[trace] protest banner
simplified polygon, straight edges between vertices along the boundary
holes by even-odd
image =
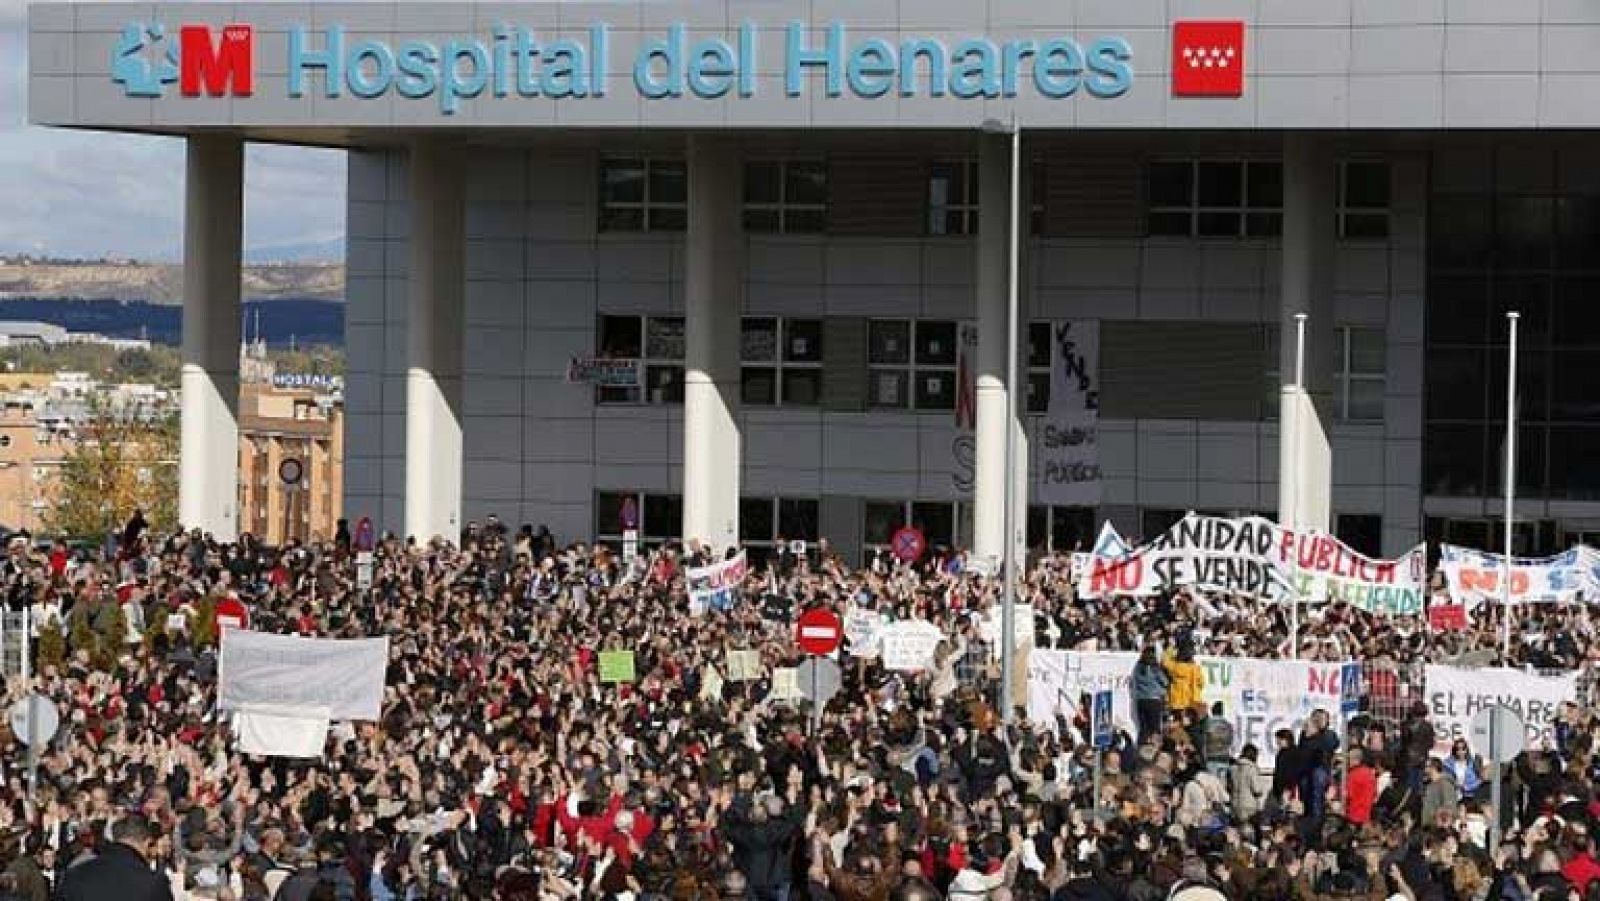
[[[727,672],[726,680],[734,682],[758,680],[765,674],[759,650],[728,650],[725,662]]]
[[[1510,586],[1512,604],[1554,603],[1561,604],[1573,603],[1591,578],[1592,568],[1582,565],[1589,555],[1586,549],[1579,546],[1557,555],[1545,558],[1513,558]],[[1505,569],[1504,556],[1448,544],[1440,544],[1440,569],[1444,573],[1452,599],[1471,610],[1483,603],[1500,603],[1504,600],[1501,576]]]
[[[1393,616],[1413,616],[1422,614],[1427,591],[1427,552],[1425,544],[1420,544],[1396,560],[1376,560],[1360,554],[1330,535],[1318,532],[1297,532],[1279,527],[1274,560],[1289,572],[1293,592],[1303,600],[1313,602],[1342,602],[1374,614]]]
[[[882,664],[886,669],[896,671],[918,671],[932,669],[935,652],[940,641],[944,639],[944,634],[938,627],[921,620],[904,620],[887,625],[880,631]]]
[[[637,359],[610,359],[573,357],[569,361],[566,377],[567,383],[582,383],[605,387],[635,388],[641,386],[640,363]]]
[[[1576,700],[1578,675],[1574,672],[1559,676],[1544,676],[1506,668],[1476,668],[1430,665],[1424,669],[1427,703],[1436,734],[1435,754],[1446,755],[1455,739],[1470,739],[1472,718],[1482,710],[1497,705],[1507,705],[1520,715],[1527,730],[1526,743],[1530,749],[1555,748],[1554,728],[1563,702]],[[1487,749],[1473,748],[1474,753],[1487,753]]]
[[[885,624],[884,616],[878,611],[852,607],[847,610],[844,620],[844,628],[848,652],[852,657],[873,658],[878,656],[881,644],[880,633]]]
[[[1190,514],[1157,539],[1130,551],[1102,536],[1093,554],[1074,556],[1079,596],[1090,598],[1118,595],[1155,595],[1186,586],[1281,601],[1293,596],[1311,602],[1342,602],[1379,615],[1421,615],[1426,594],[1426,546],[1420,545],[1397,560],[1374,560],[1354,551],[1333,536],[1318,532],[1296,532],[1257,516],[1232,519]]]
[[[629,650],[600,651],[598,662],[601,683],[613,683],[632,682],[636,680],[634,652]]]
[[[218,667],[218,709],[237,712],[255,704],[303,711],[327,710],[330,719],[375,721],[380,719],[389,644],[388,637],[356,640],[315,639],[230,629],[221,645]]]
[[[1047,413],[1040,418],[1030,445],[1037,448],[1034,496],[1040,503],[1068,506],[1096,506],[1101,502],[1102,488],[1097,436],[1098,422],[1098,381],[1099,320],[1056,322],[1052,328],[1051,388]]]
[[[689,568],[686,574],[691,610],[698,614],[711,610],[724,611],[731,608],[740,585],[748,574],[747,558],[742,550],[733,558],[720,561],[704,567]]]
[[[234,713],[232,723],[241,753],[261,756],[275,756],[300,759],[319,758],[323,756],[330,725],[328,708],[283,707],[278,705],[247,705]]]
[[[1195,659],[1206,675],[1202,698],[1208,706],[1221,701],[1224,715],[1235,727],[1235,755],[1246,743],[1255,745],[1261,754],[1260,765],[1269,771],[1275,765],[1274,731],[1284,727],[1298,733],[1305,720],[1318,708],[1329,712],[1331,727],[1340,732],[1341,674],[1344,663],[1201,656]],[[1057,715],[1073,720],[1083,699],[1101,691],[1113,691],[1113,721],[1115,728],[1136,735],[1137,728],[1129,683],[1138,655],[1124,652],[1087,653],[1035,648],[1029,659],[1027,709],[1030,720],[1054,726]]]
[[[1290,591],[1286,573],[1273,564],[1273,550],[1278,541],[1278,526],[1258,517],[1235,519],[1198,515],[1191,512],[1160,537],[1120,557],[1093,556],[1088,567],[1079,574],[1078,596],[1096,598],[1111,595],[1151,595],[1169,592],[1185,586],[1249,596],[1281,599]]]

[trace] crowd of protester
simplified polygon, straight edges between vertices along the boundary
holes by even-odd
[[[1226,712],[1205,707],[1196,653],[1278,658],[1292,650],[1285,610],[1244,599],[1192,595],[1088,601],[1075,598],[1068,556],[1030,559],[1020,590],[1036,612],[1037,646],[1143,652],[1130,685],[1139,725],[1102,754],[1098,796],[1086,721],[1040,723],[996,705],[998,675],[980,627],[999,589],[943,554],[909,565],[848,566],[823,541],[800,552],[780,542],[727,610],[691,610],[683,572],[714,557],[699,546],[667,546],[627,561],[610,547],[560,546],[545,529],[510,529],[492,518],[450,542],[379,541],[366,587],[347,531],[318,546],[220,545],[197,533],[158,536],[134,520],[109,554],[83,558],[47,541],[12,540],[0,569],[9,610],[31,610],[33,686],[11,679],[7,704],[32,687],[56,702],[62,726],[40,752],[32,788],[22,739],[5,731],[0,819],[0,899],[391,899],[896,901],[1401,898],[1410,901],[1600,899],[1599,721],[1587,707],[1568,705],[1552,746],[1531,748],[1505,768],[1502,810],[1490,809],[1490,770],[1464,742],[1440,758],[1425,706],[1392,718],[1357,715],[1340,740],[1323,712],[1275,736],[1275,768],[1264,772],[1262,748],[1234,746]],[[320,761],[241,755],[217,705],[217,604],[243,600],[256,630],[335,638],[388,635],[390,655],[381,721],[336,724]],[[1505,661],[1492,617],[1454,633],[1431,632],[1422,618],[1380,619],[1337,604],[1308,610],[1298,630],[1302,656],[1398,665],[1426,659],[1573,669],[1600,655],[1588,607],[1531,612],[1516,625]],[[844,650],[843,689],[816,719],[804,704],[768,700],[770,680],[730,681],[718,676],[729,649],[757,650],[767,671],[795,664],[794,618],[811,606],[866,608],[934,623],[946,634],[929,671],[898,674]],[[597,656],[614,648],[635,652],[634,681],[602,683]],[[1505,838],[1491,854],[1488,827],[1498,814]]]

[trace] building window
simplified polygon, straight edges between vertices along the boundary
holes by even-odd
[[[868,328],[869,378],[869,400],[872,407],[924,410],[953,410],[956,402],[956,379],[958,326],[955,321],[871,320]]]
[[[598,541],[620,548],[623,539],[625,511],[631,501],[633,513],[637,518],[639,537],[642,549],[652,549],[664,543],[678,541],[682,522],[682,500],[680,495],[652,494],[629,491],[601,491],[597,495],[595,533]]]
[[[1078,551],[1090,551],[1096,536],[1095,517],[1096,509],[1092,507],[1029,505],[1027,513],[1026,539],[1028,547],[1052,553],[1064,553]]]
[[[1346,421],[1381,421],[1384,417],[1384,398],[1386,382],[1386,342],[1383,330],[1348,327],[1340,327],[1339,332],[1341,358],[1337,378],[1337,410],[1339,418]]]
[[[1346,239],[1386,239],[1390,233],[1390,196],[1391,184],[1390,167],[1386,162],[1354,160],[1341,162],[1338,174],[1338,225],[1340,237]]]
[[[893,501],[867,501],[864,505],[863,544],[869,553],[887,551],[895,532],[908,525],[921,529],[929,552],[957,547],[962,537],[957,532],[957,523],[961,506],[953,502]]]
[[[596,403],[635,403],[666,404],[683,403],[684,318],[626,315],[602,315],[599,324],[598,354],[604,359],[639,360],[643,384],[639,386],[596,386]]]
[[[744,318],[742,325],[741,358],[742,403],[753,406],[818,406],[822,391],[822,322],[818,319],[782,319],[766,317]]]
[[[1280,236],[1282,229],[1282,164],[1274,160],[1159,160],[1149,163],[1146,183],[1147,231],[1151,236],[1251,238]]]
[[[1384,418],[1386,379],[1386,339],[1384,330],[1342,326],[1337,329],[1333,413],[1339,421],[1380,421]],[[1279,364],[1280,328],[1270,325],[1265,328],[1265,367],[1264,418],[1272,420],[1279,417],[1279,401],[1282,388]]]
[[[1376,558],[1381,555],[1382,543],[1382,517],[1378,515],[1354,514],[1338,514],[1336,520],[1336,537],[1350,548],[1369,557]]]
[[[977,160],[970,159],[935,162],[931,165],[929,179],[927,233],[931,235],[976,235],[979,230],[979,180]],[[1046,168],[1041,158],[1030,162],[1029,200],[1030,234],[1037,235],[1043,232],[1046,189]]]
[[[828,194],[827,165],[819,160],[778,161],[756,160],[745,163],[743,228],[749,232],[771,233],[812,234],[824,232],[827,226]]]
[[[758,563],[764,560],[768,552],[782,542],[805,541],[809,547],[815,545],[820,538],[818,501],[814,499],[796,498],[747,498],[740,499],[740,542],[751,554],[752,559]]]
[[[687,180],[685,164],[682,160],[657,160],[638,158],[606,158],[601,161],[599,230],[603,232],[677,232],[686,229],[687,207]]]
[[[935,162],[930,171],[928,198],[928,235],[965,235],[976,234],[978,229],[978,201],[977,166],[974,160]]]
[[[1052,334],[1053,324],[1049,322],[1033,322],[1028,325],[1026,370],[1027,388],[1025,412],[1029,414],[1043,414],[1048,411],[1051,385],[1051,370],[1054,343]]]

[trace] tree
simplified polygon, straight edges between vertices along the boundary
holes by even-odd
[[[111,409],[96,401],[85,420],[74,427],[73,443],[46,492],[54,501],[45,516],[48,529],[78,539],[97,539],[120,528],[136,509],[142,509],[152,528],[165,531],[174,527],[176,518],[178,432],[175,414],[152,417],[137,409]]]

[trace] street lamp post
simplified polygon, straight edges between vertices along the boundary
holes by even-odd
[[[1006,367],[1006,430],[1004,446],[1004,473],[1005,483],[1003,517],[1005,539],[1002,550],[1003,582],[1001,629],[1001,691],[1000,706],[1003,723],[1010,725],[1014,716],[1013,696],[1017,575],[1017,512],[1016,507],[1017,463],[1016,457],[1018,340],[1019,324],[1020,192],[1020,152],[1021,130],[1014,111],[1008,125],[992,119],[983,122],[983,130],[988,133],[1010,134],[1009,204],[1008,209],[1008,257]]]
[[[1507,311],[1506,316],[1508,324],[1509,357],[1507,375],[1504,493],[1504,563],[1501,578],[1502,607],[1501,639],[1503,664],[1509,661],[1511,606],[1514,502],[1516,474],[1516,400],[1519,311]]]

